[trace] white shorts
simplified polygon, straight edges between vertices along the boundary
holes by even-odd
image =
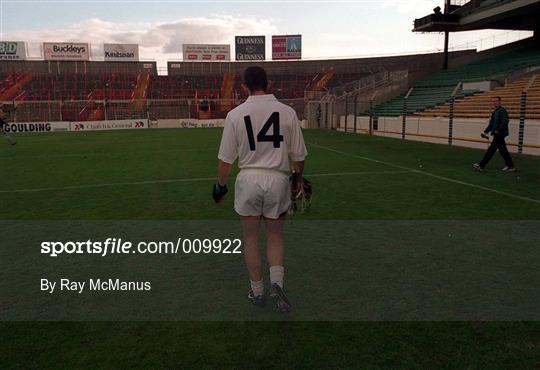
[[[237,175],[235,186],[235,211],[242,216],[264,216],[265,218],[276,219],[282,214],[286,212],[290,205],[290,188],[288,175],[280,171],[261,169],[244,169]]]

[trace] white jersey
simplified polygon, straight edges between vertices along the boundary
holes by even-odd
[[[294,109],[278,101],[273,94],[262,95],[250,96],[245,102],[229,112],[226,118],[218,158],[224,162],[232,164],[238,157],[240,169],[256,168],[276,170],[287,173],[290,171],[289,158],[293,161],[303,161],[308,156],[298,118]]]

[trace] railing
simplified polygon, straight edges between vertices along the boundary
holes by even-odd
[[[214,109],[203,110],[200,103],[205,99],[195,99],[158,99],[122,100],[80,100],[58,101],[3,101],[7,122],[39,122],[80,121],[92,117],[91,112],[98,109],[103,109],[103,117],[108,120],[127,119],[175,119],[198,118],[202,113],[209,118],[223,118],[229,110],[242,103],[245,99],[206,99],[206,104]],[[306,101],[302,99],[284,99],[280,101],[294,108],[300,119],[304,119],[304,113]],[[227,107],[226,111],[219,108],[223,106]]]
[[[305,113],[308,120],[309,127],[318,127],[335,128],[336,124],[334,119],[328,120],[328,117],[334,117],[335,112],[341,110],[345,110],[346,121],[348,121],[349,112],[353,112],[354,131],[356,131],[357,115],[371,110],[374,105],[400,94],[408,85],[408,70],[388,71],[380,71],[362,79],[344,84],[330,90],[319,99],[315,99],[311,98],[308,107],[312,107]],[[324,122],[320,117],[325,116]],[[354,103],[350,106],[351,101]]]
[[[451,94],[449,104],[449,113],[448,134],[448,144],[452,146],[453,136],[453,130],[454,110],[455,98],[457,94],[462,87],[462,83],[461,81],[456,84],[456,85],[454,89]]]
[[[483,38],[450,45],[449,51],[468,50],[472,49],[476,49],[478,52],[508,44],[526,39],[527,39],[533,36],[533,31],[505,31],[500,33],[499,33]]]
[[[453,114],[453,102],[461,88],[461,83],[457,83],[450,95],[448,114],[433,117],[407,113],[407,98],[411,90],[403,97],[403,113],[399,116],[386,116],[373,113],[373,105],[370,94],[358,95],[352,99],[347,95],[341,98],[330,96],[320,101],[307,103],[314,106],[313,111],[320,109],[320,113],[312,116],[308,127],[317,127],[334,129],[348,133],[361,133],[405,139],[416,140],[479,148],[486,148],[490,141],[481,138],[480,134],[485,128],[489,119],[489,112],[485,117],[467,118]],[[535,83],[537,75],[533,75],[520,94],[520,116],[510,115],[510,135],[507,142],[510,150],[521,153],[540,155],[540,120],[537,113],[531,114],[527,111],[538,112],[538,101],[527,97],[534,90],[529,90]]]
[[[471,1],[472,0],[452,0],[450,1],[451,5],[453,5],[462,6]]]
[[[408,70],[388,71],[384,70],[358,80],[341,85],[329,90],[327,94],[339,97],[341,97],[347,94],[350,95],[356,95],[366,91],[374,89],[388,84],[404,82],[408,80]]]
[[[527,104],[527,100],[528,92],[531,87],[535,82],[538,75],[534,74],[529,80],[527,84],[523,90],[521,94],[520,101],[519,126],[518,139],[518,152],[521,153],[523,152],[524,142],[525,121]]]
[[[19,93],[13,100],[16,101],[21,101],[25,99],[26,95],[26,91],[23,91]]]

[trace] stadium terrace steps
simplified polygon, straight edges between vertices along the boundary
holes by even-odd
[[[199,92],[203,91],[210,96],[220,96],[220,91],[223,80],[223,75],[207,75],[203,76],[183,75],[177,75],[173,76],[158,76],[151,81],[151,85],[149,91],[149,99],[191,99]]]
[[[475,82],[495,79],[532,66],[540,66],[540,50],[517,49],[492,57],[482,59],[454,69],[439,72],[413,84],[413,89],[407,100],[407,114],[414,114],[448,102],[452,93],[459,82]],[[374,116],[398,116],[403,114],[403,104],[404,96],[403,94],[374,107]],[[463,99],[479,94],[478,90],[461,90],[456,93],[455,99]]]
[[[96,99],[131,99],[131,94],[137,82],[137,75],[123,74],[111,74],[84,75],[76,74],[35,74],[30,82],[24,87],[27,94],[26,100],[86,100],[90,93]]]
[[[511,119],[519,119],[521,98],[521,95],[531,79],[531,77],[527,77],[501,87],[497,87],[491,90],[461,99],[454,102],[454,117],[465,118],[488,118],[492,111],[492,99],[498,96],[502,98],[503,105],[507,110]],[[527,102],[525,116],[526,119],[540,119],[540,74],[537,74],[527,93]],[[426,117],[448,117],[449,113],[449,104],[448,102],[421,112],[416,113],[415,115]]]
[[[149,115],[154,119],[159,118],[194,117],[195,112],[190,111],[190,105],[187,101],[202,100],[246,98],[240,87],[241,81],[236,74],[217,73],[202,75],[185,74],[169,76],[149,76],[143,73],[95,73],[81,74],[71,72],[67,73],[39,73],[32,75],[32,79],[24,87],[23,94],[19,97],[26,102],[18,107],[16,119],[29,121],[58,120],[69,120],[78,121],[98,119],[117,119],[145,117]],[[301,111],[306,89],[310,88],[310,84],[319,75],[316,88],[327,88],[335,84],[340,84],[356,81],[368,73],[335,73],[331,71],[324,71],[318,74],[311,72],[292,74],[288,73],[269,75],[271,90],[279,99],[299,99],[288,104],[297,104],[295,108]],[[0,84],[0,90],[8,88],[13,85],[13,75],[4,74]],[[217,113],[226,112],[235,105],[217,105]],[[106,110],[101,106],[104,99],[108,100]],[[161,103],[157,100],[169,100]]]
[[[435,106],[450,99],[452,93],[456,86],[444,86],[442,87],[414,87],[412,93],[408,96],[407,103],[407,113],[410,114]],[[374,115],[379,116],[398,116],[403,114],[404,102],[405,93],[374,108]],[[465,97],[476,93],[478,90],[460,90],[456,95],[457,98]]]
[[[150,83],[150,75],[145,73],[146,74],[139,74],[136,85],[133,90],[132,95],[134,102],[134,110],[139,111],[143,110],[147,105],[146,101],[148,94],[148,90]]]
[[[86,119],[86,121],[90,121],[103,120],[104,118],[104,110],[102,106],[98,106],[98,107],[92,110]]]
[[[335,74],[335,71],[332,67],[331,69],[316,75],[310,84],[309,89],[309,90],[314,91],[323,91],[331,80]]]
[[[15,73],[11,74],[5,78],[5,80],[0,83],[0,101],[8,100],[12,100],[16,99],[19,95],[24,94],[24,86],[29,83],[32,79],[32,73],[25,71]]]
[[[233,102],[234,96],[234,88],[236,77],[235,73],[230,74],[225,72],[223,79],[221,90],[221,97],[223,100],[221,103],[221,111],[230,111],[234,106]]]

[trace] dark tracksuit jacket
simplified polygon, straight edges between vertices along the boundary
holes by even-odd
[[[508,114],[505,108],[501,106],[497,108],[493,111],[488,125],[484,131],[485,134],[491,133],[494,135],[499,135],[506,138],[509,134],[508,123],[509,125],[509,119]]]

